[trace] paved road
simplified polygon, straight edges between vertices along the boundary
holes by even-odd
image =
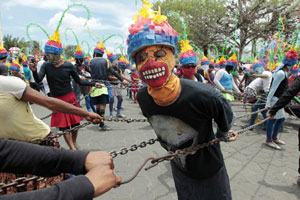
[[[233,198],[235,200],[300,200],[300,188],[296,184],[299,152],[297,150],[298,146],[297,129],[295,125],[300,123],[295,119],[289,119],[279,137],[287,143],[281,151],[271,149],[263,144],[265,140],[265,133],[259,125],[254,131],[243,134],[239,137],[238,141],[231,143],[222,143],[222,149],[230,179]],[[106,200],[155,200],[168,200],[177,199],[176,193],[170,167],[168,162],[164,162],[148,171],[142,171],[134,181],[128,184],[112,190],[97,199]],[[78,138],[78,142],[82,149],[111,151],[130,146],[155,137],[154,132],[148,123],[133,123],[107,122],[114,129],[106,132],[99,132],[97,126],[91,125],[81,130]],[[114,159],[116,173],[126,179],[132,175],[140,164],[148,157],[164,155],[166,152],[157,143],[123,156],[119,156]],[[139,106],[125,97],[123,107],[125,108],[123,112],[128,118],[143,118]],[[41,117],[49,114],[49,111],[33,104],[33,108],[37,116]],[[241,124],[246,124],[247,119],[237,120],[233,130],[239,130]],[[241,107],[234,107],[237,116],[245,113]],[[61,145],[66,147],[65,142],[60,138]],[[48,119],[44,121],[49,124],[50,120]]]

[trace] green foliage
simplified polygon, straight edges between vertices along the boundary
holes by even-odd
[[[14,37],[11,35],[4,35],[3,39],[4,45],[4,49],[5,47],[8,51],[11,47],[19,47],[20,49],[22,48],[26,48],[28,46],[28,42],[26,42],[24,38]]]
[[[77,47],[77,45],[66,45],[68,46],[64,47],[64,56],[65,58],[69,58],[74,57],[75,52]]]

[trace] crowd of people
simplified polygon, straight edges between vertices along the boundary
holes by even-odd
[[[74,130],[69,134],[64,135],[65,140],[71,150],[61,150],[55,138],[48,144],[32,145],[28,143],[44,139],[52,134],[48,125],[36,117],[31,108],[30,103],[41,105],[52,111],[50,126],[63,131],[80,125],[83,118],[99,125],[99,131],[108,131],[113,128],[104,123],[106,105],[109,104],[109,117],[126,118],[122,113],[123,89],[127,91],[125,95],[139,105],[143,114],[149,121],[162,147],[168,151],[174,151],[208,142],[215,138],[227,138],[226,142],[237,141],[238,133],[230,129],[235,122],[235,115],[231,107],[232,101],[242,101],[245,105],[251,104],[251,112],[261,110],[263,118],[269,117],[264,126],[266,133],[266,145],[279,151],[285,142],[277,137],[286,117],[284,107],[293,98],[292,104],[296,105],[299,101],[296,97],[299,91],[299,59],[294,46],[285,55],[282,62],[271,68],[262,61],[256,59],[251,63],[240,63],[235,53],[227,59],[225,55],[212,60],[203,55],[200,60],[188,40],[180,40],[181,51],[176,64],[178,34],[168,23],[165,16],[158,12],[154,14],[151,3],[144,1],[142,10],[136,17],[135,23],[129,27],[128,46],[128,57],[131,62],[124,56],[119,58],[107,49],[102,41],[94,47],[92,59],[85,55],[79,45],[74,53],[74,59],[67,60],[62,57],[63,49],[58,29],[51,36],[45,46],[43,55],[38,56],[26,55],[22,52],[14,54],[0,46],[0,125],[2,130],[0,134],[0,158],[1,182],[8,183],[17,176],[7,176],[10,172],[48,176],[56,176],[62,173],[71,173],[79,176],[59,183],[47,189],[3,196],[7,199],[91,199],[119,185],[121,178],[113,173],[114,166],[112,158],[107,152],[82,152],[77,142],[78,130]],[[220,145],[216,143],[205,148],[183,155],[179,155],[171,161],[172,172],[177,192],[178,199],[232,199],[229,180]],[[249,123],[245,127],[253,126],[258,119],[258,114],[252,114]],[[213,120],[217,126],[217,132],[213,132]],[[82,105],[81,98],[85,101],[86,110]],[[292,113],[300,113],[294,106]]]

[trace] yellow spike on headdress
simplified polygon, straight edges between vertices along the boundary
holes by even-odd
[[[142,9],[138,12],[140,16],[141,15],[144,19],[149,18],[153,18],[155,15],[154,11],[152,10],[152,6],[153,6],[149,1],[145,0],[143,0],[143,5]]]
[[[161,15],[161,9],[159,5],[159,10],[158,10],[156,15],[154,16],[153,21],[159,24],[160,24],[167,20],[167,17],[165,15]]]
[[[208,60],[208,59],[204,54],[201,60]]]
[[[220,58],[220,62],[225,62],[226,60],[224,56],[223,56]]]
[[[109,55],[112,53],[110,51],[105,48],[105,50],[108,56]]]
[[[181,47],[181,53],[188,52],[186,51],[193,50],[193,47],[189,44],[189,40],[182,40],[180,41]]]
[[[237,60],[237,57],[235,53],[233,53],[233,55],[228,59],[231,60]]]
[[[122,61],[126,61],[127,60],[123,57],[125,56],[120,56],[122,57],[118,60]]]
[[[0,50],[4,50],[4,47],[0,45]]]
[[[76,49],[76,51],[81,52],[82,52],[81,46],[79,44]]]
[[[96,46],[100,49],[105,49],[104,43],[102,42]]]
[[[297,51],[295,46],[291,46],[290,51]]]
[[[54,41],[58,43],[62,43],[61,40],[60,35],[58,30],[56,30],[52,36],[51,36],[49,40],[50,40]]]

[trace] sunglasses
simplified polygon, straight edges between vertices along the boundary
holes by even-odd
[[[193,64],[187,64],[182,66],[184,68],[195,68],[197,66]]]

